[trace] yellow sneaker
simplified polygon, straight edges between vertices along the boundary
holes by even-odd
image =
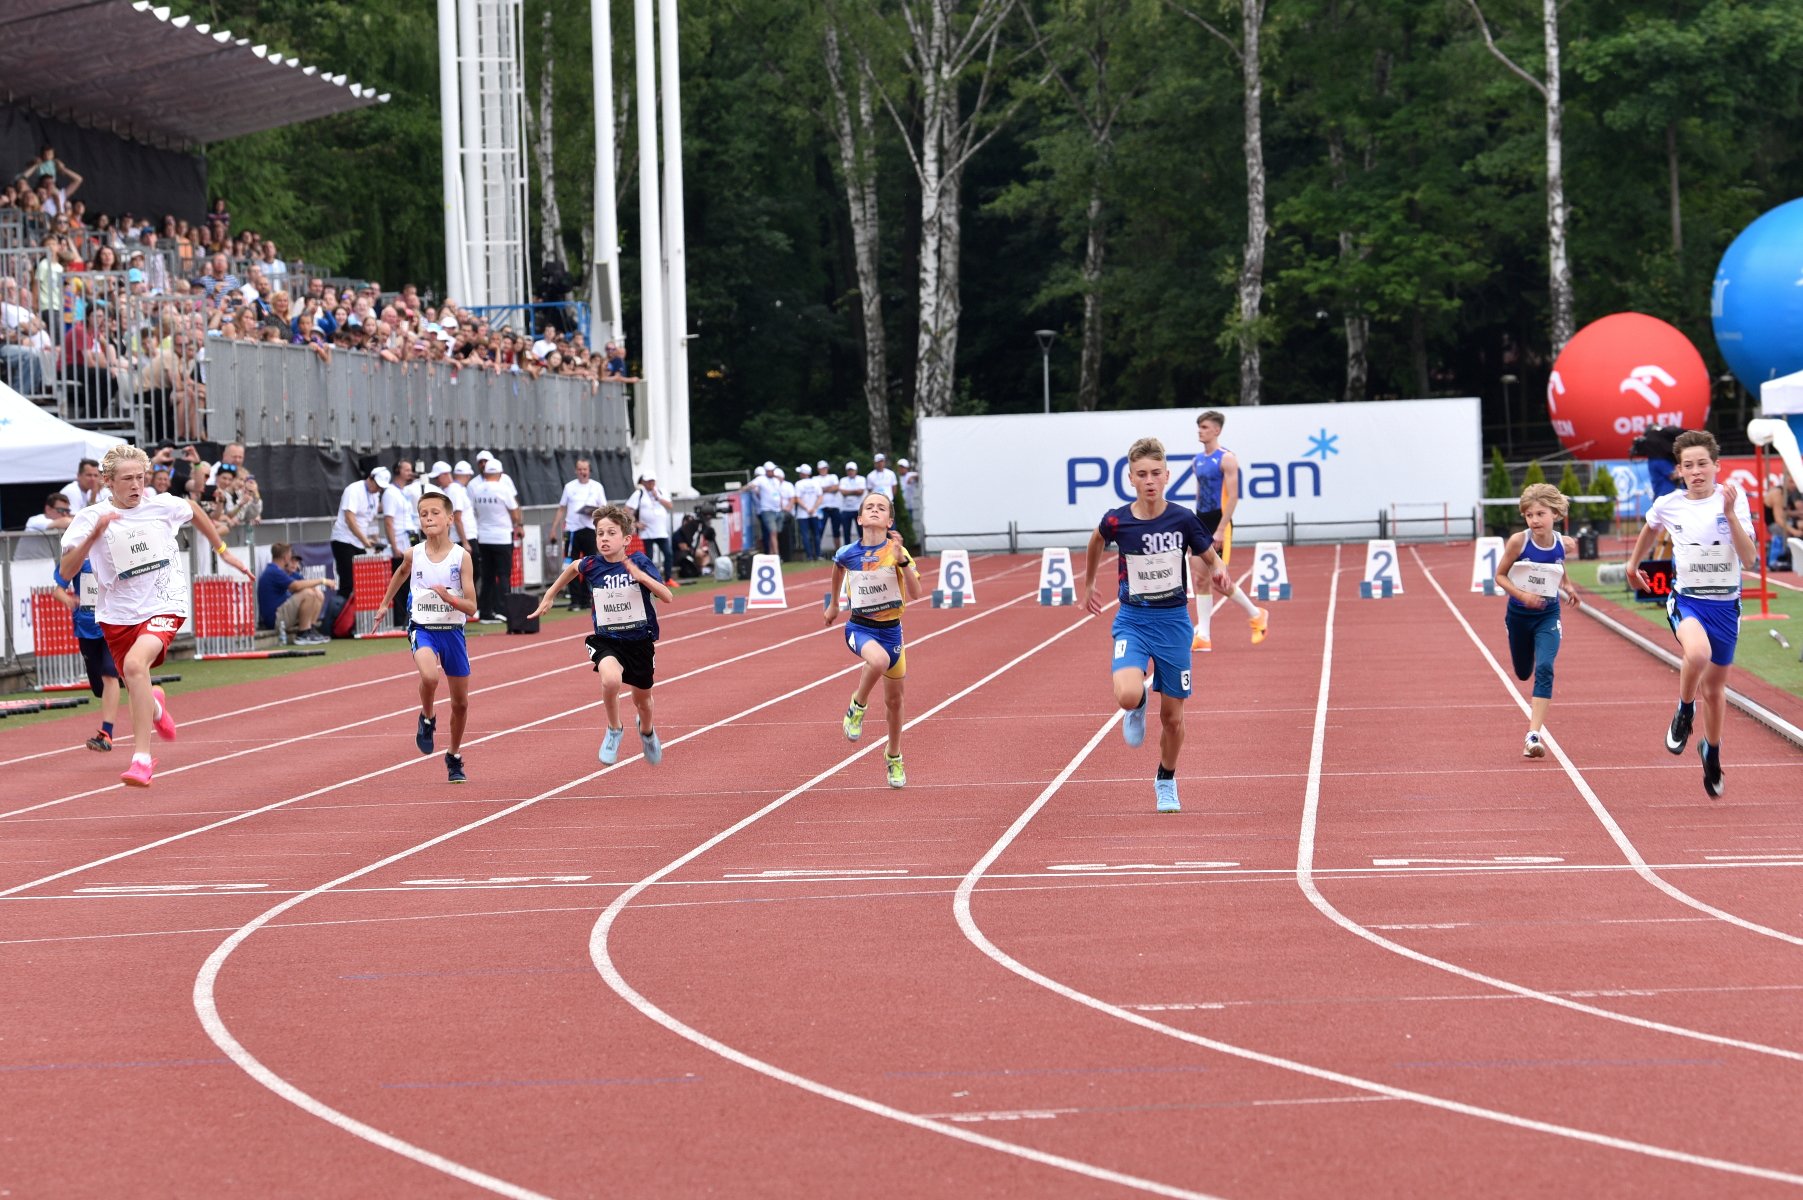
[[[842,728],[845,738],[856,743],[861,737],[863,720],[866,712],[866,706],[858,704],[854,698],[849,704],[842,722]]]
[[[1192,646],[1192,652],[1208,653],[1212,651],[1212,644],[1209,636],[1198,631],[1193,635]]]
[[[898,756],[890,757],[885,753],[888,783],[893,788],[899,789],[905,787],[907,780],[902,758]]]
[[[1251,631],[1251,642],[1255,645],[1262,643],[1267,634],[1269,615],[1268,609],[1260,608],[1255,616],[1249,619],[1249,623]]]

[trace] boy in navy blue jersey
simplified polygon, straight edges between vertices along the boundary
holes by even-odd
[[[1496,585],[1510,597],[1504,616],[1513,666],[1518,679],[1534,678],[1529,728],[1523,748],[1523,757],[1544,758],[1546,751],[1541,735],[1553,692],[1554,663],[1562,641],[1561,599],[1576,607],[1580,601],[1563,574],[1566,555],[1577,551],[1575,540],[1558,533],[1556,523],[1567,516],[1570,501],[1553,485],[1538,482],[1525,488],[1518,506],[1529,529],[1510,536],[1496,567]]]
[[[1193,511],[1164,499],[1169,473],[1162,444],[1155,438],[1137,440],[1128,451],[1128,476],[1137,496],[1134,502],[1109,511],[1090,538],[1085,567],[1085,606],[1091,614],[1101,615],[1104,605],[1094,586],[1101,558],[1109,544],[1119,546],[1118,595],[1121,607],[1113,622],[1112,678],[1116,702],[1127,711],[1122,731],[1129,746],[1141,745],[1145,735],[1147,666],[1151,665],[1152,687],[1161,693],[1160,762],[1155,782],[1158,813],[1180,812],[1174,771],[1184,739],[1183,702],[1192,693],[1191,657],[1194,626],[1189,613],[1189,577],[1208,578],[1217,589],[1227,582],[1210,535]]]
[[[888,741],[884,752],[889,785],[900,789],[907,784],[901,749],[903,725],[903,681],[907,670],[901,622],[907,599],[918,599],[922,590],[918,569],[893,528],[893,502],[882,492],[867,492],[855,513],[861,537],[841,547],[834,555],[834,568],[824,616],[828,627],[838,618],[840,586],[845,583],[850,606],[846,639],[848,648],[864,662],[855,691],[841,724],[847,740],[859,740],[869,695],[880,677],[884,682]]]
[[[618,701],[622,685],[631,691],[644,760],[653,766],[661,762],[662,748],[653,721],[654,647],[660,631],[652,600],[669,603],[674,595],[651,560],[642,553],[628,553],[626,547],[636,524],[632,513],[622,506],[609,504],[594,513],[597,552],[566,565],[532,614],[540,617],[550,609],[562,588],[579,575],[589,584],[593,598],[594,633],[586,639],[591,662],[601,677],[607,727],[597,758],[605,765],[616,763],[624,732]]]
[[[108,645],[95,619],[97,584],[91,563],[85,560],[74,581],[65,579],[58,567],[52,567],[59,600],[72,609],[75,633],[82,653],[93,695],[101,701],[101,725],[85,744],[90,750],[105,752],[112,750],[114,726],[120,699],[120,679]]]

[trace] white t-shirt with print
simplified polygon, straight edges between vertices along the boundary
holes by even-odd
[[[466,488],[475,514],[478,543],[490,545],[511,545],[513,540],[513,527],[510,513],[519,507],[516,492],[506,475],[497,478],[477,477]]]
[[[1683,489],[1659,497],[1645,516],[1649,526],[1670,531],[1677,576],[1676,589],[1685,595],[1736,600],[1741,594],[1741,564],[1733,545],[1723,500],[1719,490],[1702,500],[1691,499]],[[1743,531],[1751,535],[1750,507],[1744,491],[1736,499],[1735,514]]]
[[[639,535],[644,539],[663,539],[671,536],[671,514],[664,507],[657,496],[641,489],[631,494],[624,506],[633,514],[636,521],[643,522],[645,527]]]
[[[880,493],[893,499],[896,494],[898,478],[895,472],[885,467],[873,469],[866,474],[865,478],[869,491]]]
[[[110,625],[134,625],[159,616],[190,616],[188,577],[176,534],[193,519],[193,508],[187,500],[166,494],[145,493],[134,508],[120,508],[112,504],[90,506],[75,515],[60,541],[65,552],[88,538],[106,512],[118,514],[88,553],[99,590],[95,620]]]

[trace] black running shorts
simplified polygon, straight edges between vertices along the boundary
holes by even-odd
[[[655,642],[651,639],[619,639],[600,634],[591,634],[586,639],[589,657],[598,673],[600,662],[606,658],[613,658],[620,664],[623,682],[628,686],[642,690],[651,690],[654,680],[654,656]]]

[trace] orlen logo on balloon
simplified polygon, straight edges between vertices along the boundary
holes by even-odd
[[[1660,410],[1665,398],[1657,387],[1675,388],[1677,380],[1663,368],[1655,364],[1634,367],[1618,386],[1621,393],[1639,395],[1653,410]],[[1649,415],[1619,416],[1613,422],[1614,431],[1620,434],[1639,433],[1651,426],[1683,427],[1683,412],[1656,412]]]

